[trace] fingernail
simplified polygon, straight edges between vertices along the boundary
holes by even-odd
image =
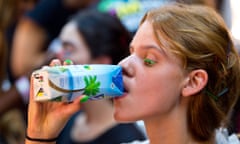
[[[59,60],[58,59],[54,59],[53,61],[52,59],[53,66],[60,66],[61,64]]]
[[[81,103],[83,103],[87,101],[88,101],[89,97],[90,96],[85,95],[84,94],[80,100]]]
[[[69,65],[74,63],[69,59],[66,59],[64,62]]]
[[[54,66],[60,66],[60,64],[58,63],[54,63]]]

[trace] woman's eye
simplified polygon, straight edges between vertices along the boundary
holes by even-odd
[[[144,60],[144,64],[146,64],[148,66],[153,66],[156,62],[156,61],[146,58]]]

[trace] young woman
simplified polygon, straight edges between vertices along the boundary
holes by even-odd
[[[209,8],[201,6],[193,6],[177,4],[170,4],[158,9],[150,10],[144,17],[137,32],[130,45],[130,56],[121,61],[119,65],[123,66],[123,77],[125,88],[125,92],[123,96],[114,100],[114,116],[117,121],[125,122],[143,120],[145,124],[149,141],[144,143],[159,144],[190,144],[217,143],[215,136],[215,131],[220,127],[225,127],[231,114],[232,109],[239,95],[239,76],[240,68],[238,55],[234,47],[229,33],[221,17],[213,10]],[[49,140],[49,143],[55,143],[54,140],[58,135],[71,115],[81,108],[80,100],[84,97],[82,95],[72,103],[38,103],[33,100],[31,90],[31,97],[29,109],[27,136],[26,144],[38,143],[42,140]]]

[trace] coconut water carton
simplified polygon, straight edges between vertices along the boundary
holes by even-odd
[[[34,99],[36,101],[69,101],[67,102],[73,101],[77,97],[83,94],[89,96],[89,100],[96,100],[106,98],[112,98],[121,96],[123,93],[122,69],[120,66],[116,65],[93,64],[91,65],[71,65],[48,67],[50,66],[45,66],[40,69],[33,72],[32,76]]]

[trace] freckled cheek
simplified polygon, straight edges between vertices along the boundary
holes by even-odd
[[[155,79],[148,76],[143,75],[142,74],[141,79],[137,80],[136,83],[136,92],[139,94],[146,94],[155,93],[159,91],[159,87],[160,87],[159,83],[156,82],[156,80],[153,80]]]
[[[176,80],[174,79],[177,78],[172,75],[168,75],[168,72],[163,74],[164,73],[158,72],[155,73],[148,73],[148,75],[144,74],[140,74],[137,76],[139,76],[136,82],[136,87],[138,95],[139,94],[143,93],[149,95],[153,95],[161,93],[161,94],[165,95],[168,93],[166,93],[169,89],[169,91],[174,90],[175,86],[172,85],[174,85]]]

